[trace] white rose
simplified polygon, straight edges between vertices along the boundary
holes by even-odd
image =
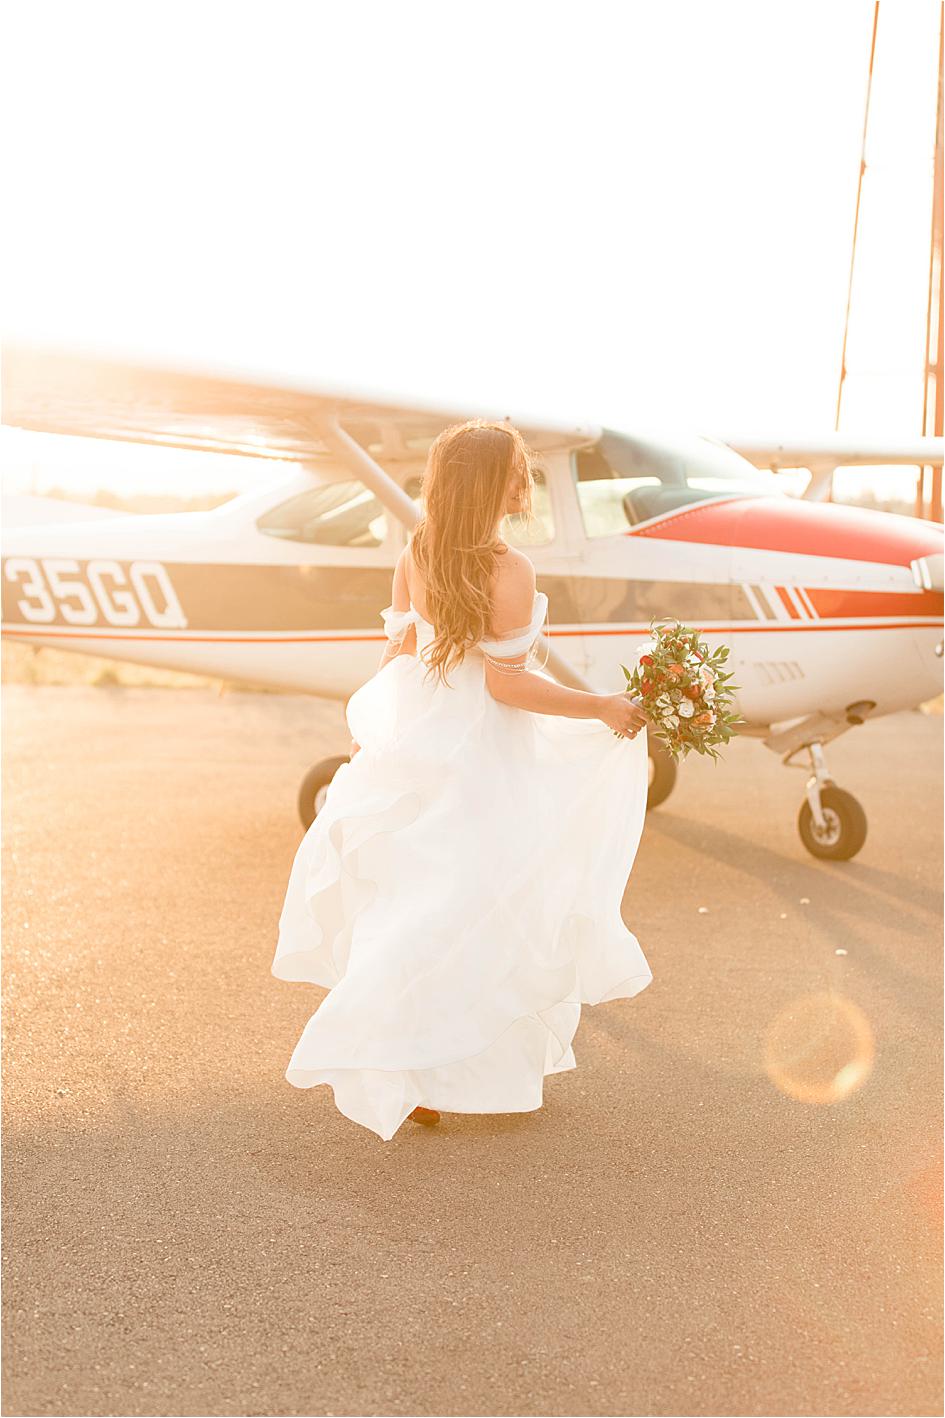
[[[684,699],[679,703],[677,711],[680,717],[688,719],[692,717],[695,711],[694,705],[692,701],[688,699]]]

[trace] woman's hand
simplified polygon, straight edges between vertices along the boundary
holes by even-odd
[[[641,705],[625,691],[612,695],[602,696],[599,718],[621,737],[634,737],[639,730],[647,721],[647,716]]]

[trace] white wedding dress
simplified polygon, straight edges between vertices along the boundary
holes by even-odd
[[[327,1083],[342,1114],[389,1140],[417,1104],[449,1112],[498,1113],[535,1110],[542,1105],[544,1076],[576,1067],[572,1045],[582,1006],[635,996],[653,977],[638,940],[621,919],[621,900],[642,832],[648,783],[646,730],[622,740],[600,721],[534,713],[497,702],[486,687],[484,655],[515,657],[534,645],[545,617],[548,597],[537,591],[531,624],[498,641],[483,640],[440,685],[419,656],[435,632],[416,610],[382,612],[386,633],[396,644],[415,622],[418,652],[389,659],[347,702],[347,724],[361,751],[337,770],[322,807],[298,848],[288,881],[272,971],[277,978],[322,986],[330,990],[304,1028],[284,1076],[299,1089]]]

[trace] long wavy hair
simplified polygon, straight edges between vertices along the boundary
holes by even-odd
[[[423,652],[428,671],[447,684],[447,672],[463,660],[467,650],[491,634],[491,585],[498,558],[506,550],[496,532],[518,477],[520,490],[518,515],[533,520],[534,455],[519,432],[507,423],[474,419],[444,429],[431,446],[420,486],[425,512],[414,529],[410,541],[412,557],[423,575],[427,616],[435,628],[435,637]]]

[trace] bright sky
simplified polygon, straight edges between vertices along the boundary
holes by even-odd
[[[534,0],[293,2],[34,0],[8,11],[6,24],[5,327],[13,335],[408,398],[412,401],[633,428],[634,421],[676,421],[712,433],[802,434],[833,429],[873,13],[873,0],[623,3]],[[931,205],[939,2],[881,5],[842,428],[899,437],[920,432]],[[33,472],[59,483],[176,489],[220,485],[216,463],[52,440],[2,431],[4,487]],[[243,485],[266,470],[225,466],[222,485]]]

